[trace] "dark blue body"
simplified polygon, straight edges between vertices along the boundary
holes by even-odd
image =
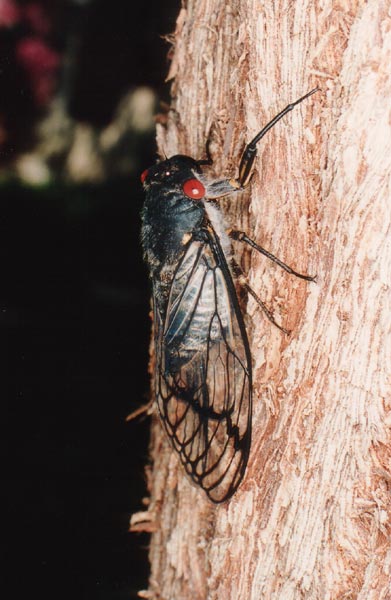
[[[210,181],[202,176],[200,165],[206,162],[179,155],[161,162],[145,171],[141,177],[146,194],[142,215],[142,240],[145,258],[150,271],[153,297],[155,350],[155,396],[164,427],[188,474],[195,483],[203,488],[212,502],[223,502],[234,493],[244,474],[248,458],[251,440],[252,383],[250,349],[228,262],[221,243],[223,231],[216,231],[206,207],[206,202],[237,190],[228,180]]]
[[[155,166],[150,168],[144,184],[146,188],[146,195],[142,213],[142,241],[145,257],[154,286],[153,292],[160,312],[164,312],[164,307],[175,270],[183,255],[188,241],[200,232],[205,215],[205,209],[202,201],[189,198],[183,193],[183,183],[194,177],[199,169],[197,163],[188,157],[178,155],[159,163]]]

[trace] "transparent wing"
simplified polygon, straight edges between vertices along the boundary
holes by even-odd
[[[190,477],[205,490],[212,501],[221,502],[229,498],[236,490],[245,472],[251,442],[251,372],[250,355],[247,338],[234,287],[223,253],[216,237],[212,236],[210,241],[192,241],[176,271],[171,287],[165,323],[160,323],[157,334],[157,400],[161,416],[167,432]]]

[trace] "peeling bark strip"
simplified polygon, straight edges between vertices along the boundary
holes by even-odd
[[[202,158],[209,130],[213,140],[211,149],[217,174],[231,175],[244,145],[280,108],[318,84],[323,90],[314,103],[303,105],[269,133],[260,151],[250,193],[224,204],[230,223],[251,233],[251,237],[300,271],[317,272],[319,284],[307,287],[253,253],[250,258],[250,284],[293,333],[290,340],[269,324],[251,298],[245,308],[254,364],[254,437],[247,474],[238,492],[229,503],[215,507],[185,478],[156,418],[152,430],[151,452],[154,464],[151,488],[150,521],[157,525],[150,547],[151,577],[148,597],[169,600],[334,600],[338,599],[383,600],[391,599],[391,433],[390,390],[391,372],[391,21],[389,0],[311,1],[273,0],[188,0],[178,17],[171,71],[173,103],[167,126],[158,126],[158,148],[169,156],[179,152]]]

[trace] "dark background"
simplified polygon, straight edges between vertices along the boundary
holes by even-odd
[[[154,136],[152,132],[136,146],[135,172],[97,185],[61,183],[34,189],[15,180],[0,184],[2,267],[0,292],[2,337],[5,342],[5,370],[8,386],[5,411],[2,489],[7,501],[3,555],[4,581],[1,594],[6,598],[72,598],[116,600],[136,597],[137,590],[148,587],[147,534],[128,533],[130,514],[143,509],[142,498],[147,495],[143,468],[148,461],[148,419],[125,423],[126,415],[148,400],[149,289],[139,243],[140,213],[142,192],[137,173],[155,161]],[[46,5],[46,10],[62,9],[53,16],[53,45],[63,50],[71,32],[77,31],[79,43],[68,100],[70,114],[75,118],[101,127],[108,123],[122,94],[138,85],[149,85],[167,102],[170,90],[163,82],[168,69],[168,44],[160,37],[174,30],[179,1],[138,3],[116,0],[94,0],[85,4],[65,1]],[[0,112],[7,116],[8,138],[0,155],[4,165],[34,143],[32,125],[39,115],[26,83],[13,58],[11,35],[22,35],[14,29],[0,31],[0,84],[3,91]]]

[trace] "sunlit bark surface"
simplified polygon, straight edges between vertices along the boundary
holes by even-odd
[[[198,158],[205,156],[205,142],[210,132],[214,174],[233,176],[244,144],[283,107],[317,85],[322,89],[292,112],[269,133],[261,145],[250,189],[221,203],[228,223],[247,230],[252,238],[298,270],[318,275],[316,285],[293,278],[259,255],[235,247],[253,287],[281,323],[293,332],[289,338],[273,326],[251,298],[244,307],[253,357],[254,379],[253,443],[247,473],[236,495],[226,504],[215,506],[187,480],[156,419],[152,431],[151,454],[153,462],[150,506],[145,518],[153,532],[150,551],[151,569],[150,589],[143,596],[168,600],[325,600],[344,599],[375,600],[391,598],[390,492],[391,248],[391,21],[389,0],[244,1],[188,0],[178,17],[170,74],[173,98],[167,124],[158,126],[158,149],[166,154],[185,153]]]

